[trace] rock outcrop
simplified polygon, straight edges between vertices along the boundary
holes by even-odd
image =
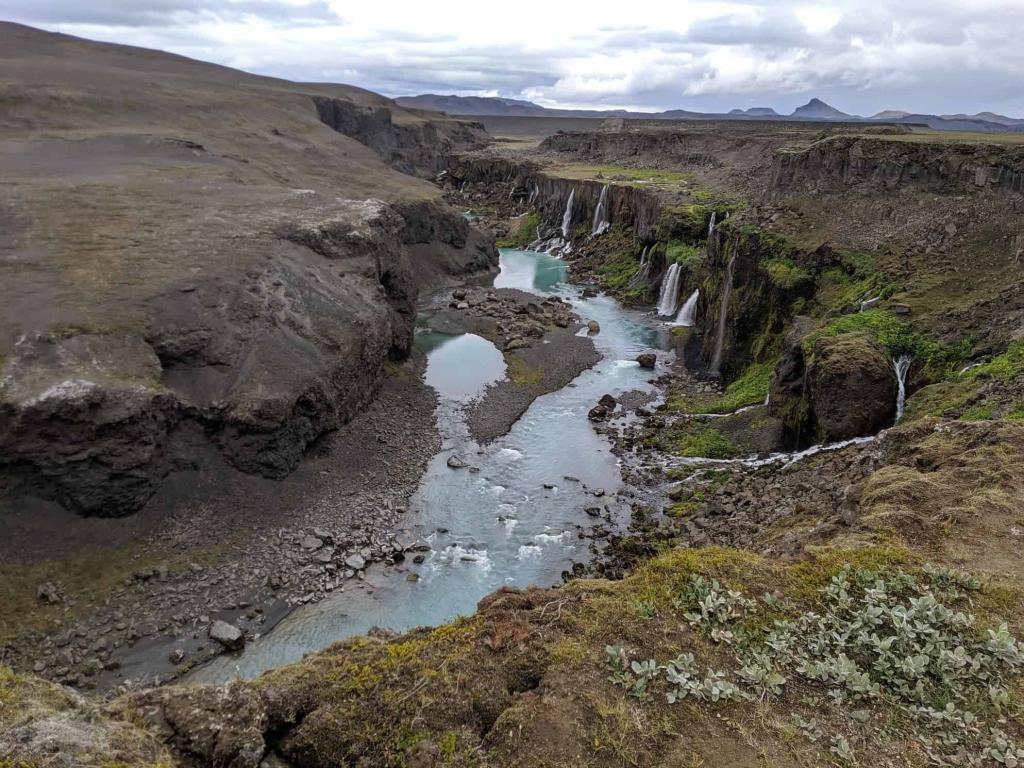
[[[476,147],[486,138],[477,125],[405,111],[381,96],[342,86],[305,86],[246,74],[152,51],[95,43],[0,23],[11,108],[0,113],[0,134],[4,139],[0,221],[12,223],[0,240],[0,258],[18,269],[6,272],[0,290],[0,486],[10,493],[43,496],[85,515],[122,515],[140,509],[175,469],[200,469],[223,460],[241,471],[278,479],[292,472],[313,440],[346,422],[375,396],[387,361],[409,354],[418,293],[496,267],[494,243],[442,202],[436,186],[398,171],[433,173],[452,150]],[[125,102],[108,109],[112,92]]]
[[[988,189],[998,196],[1024,195],[1024,151],[1013,145],[1002,145],[957,143],[941,144],[847,136],[838,136],[817,142],[804,150],[779,152],[773,158],[769,192],[776,197],[794,193],[805,194],[812,191],[856,191],[870,193],[882,190],[915,189],[944,194],[976,194],[980,190]]]
[[[770,412],[782,419],[793,441],[799,444],[814,442],[833,442],[873,434],[892,424],[895,414],[897,382],[886,351],[863,335],[851,334],[816,339],[808,353],[802,336],[809,326],[806,318],[798,318],[787,340],[787,348],[774,373],[770,399]]]

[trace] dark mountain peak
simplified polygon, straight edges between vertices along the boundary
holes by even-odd
[[[796,117],[818,119],[841,119],[850,117],[851,116],[829,105],[818,98],[814,97],[806,104],[794,110],[791,116]]]

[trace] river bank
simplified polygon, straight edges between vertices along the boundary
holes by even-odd
[[[224,652],[224,645],[209,636],[214,622],[225,621],[251,642],[267,634],[297,607],[313,605],[336,593],[347,615],[377,616],[375,592],[391,581],[405,582],[412,561],[431,557],[437,544],[426,540],[448,524],[424,525],[420,508],[449,501],[414,495],[433,461],[447,460],[440,447],[468,443],[465,459],[470,464],[485,444],[498,444],[538,399],[559,390],[611,352],[647,350],[656,338],[622,339],[615,334],[615,303],[609,299],[587,299],[591,313],[610,325],[611,338],[591,335],[577,313],[580,290],[564,291],[564,266],[544,254],[524,255],[506,255],[496,288],[468,288],[442,292],[424,300],[417,352],[409,362],[392,366],[378,399],[355,421],[320,442],[295,474],[281,482],[259,481],[224,468],[231,481],[215,493],[184,476],[130,522],[75,517],[66,537],[42,537],[56,509],[25,510],[14,519],[4,571],[13,595],[5,625],[26,627],[25,616],[35,619],[29,632],[5,634],[5,663],[83,689],[108,690],[119,686],[142,687],[170,681]],[[613,458],[592,433],[584,414],[604,391],[588,390],[573,399],[574,419],[587,434],[580,441],[608,458],[564,469],[579,486],[575,508],[566,502],[564,527],[552,534],[547,524],[533,534],[560,545],[581,519],[594,489],[601,489],[601,514],[608,519],[618,481]],[[481,364],[481,358],[438,360],[433,380],[429,368],[434,350],[454,339],[471,338],[473,330],[505,349],[467,392],[457,379]],[[552,584],[591,555],[585,547],[565,546],[556,562],[534,572]],[[450,409],[438,408],[437,390],[459,401],[459,425],[437,428]],[[555,472],[531,480],[546,497],[558,494],[555,484],[568,482]],[[612,359],[610,384],[635,363]],[[524,540],[513,554],[535,559],[536,542]],[[97,585],[89,564],[105,560],[105,580]],[[504,458],[522,451],[498,446],[487,449]],[[501,526],[516,526],[513,515],[505,515]],[[234,663],[229,656],[219,664],[230,672]],[[523,483],[523,500],[535,493]],[[444,621],[450,614],[439,613],[431,622]],[[453,472],[444,464],[441,479]]]

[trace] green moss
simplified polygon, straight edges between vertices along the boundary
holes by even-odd
[[[595,271],[598,276],[601,287],[616,295],[623,302],[629,304],[642,303],[646,297],[647,290],[645,286],[632,286],[631,283],[639,268],[639,261],[630,255],[623,253],[599,266]]]
[[[803,342],[805,353],[810,353],[817,339],[853,333],[863,334],[882,346],[893,356],[909,355],[923,365],[925,376],[933,380],[944,378],[960,367],[970,351],[970,342],[967,338],[951,344],[933,339],[913,331],[909,324],[888,311],[881,309],[873,309],[862,312],[841,316],[806,337]]]
[[[1012,406],[1005,416],[1006,419],[1014,421],[1024,421],[1024,402],[1018,401],[1012,405]]]
[[[967,371],[960,377],[966,380],[993,379],[1004,382],[1009,382],[1024,371],[1024,341],[1018,341],[1010,344],[1006,352],[994,358],[990,361]]]
[[[965,410],[961,416],[961,419],[967,421],[977,421],[992,420],[994,412],[994,406],[991,404],[981,404]]]
[[[539,214],[535,212],[530,212],[514,220],[515,226],[506,237],[497,239],[496,244],[498,248],[523,248],[530,244],[536,237],[537,230],[539,223]]]
[[[729,438],[705,422],[691,419],[681,419],[670,426],[655,433],[650,442],[662,450],[675,455],[692,458],[705,458],[720,459],[736,457],[738,449]]]
[[[776,257],[763,262],[763,267],[773,283],[781,289],[789,291],[798,290],[810,283],[813,279],[810,273],[796,264],[791,258],[781,257]]]
[[[677,263],[686,271],[691,271],[701,265],[705,256],[705,249],[699,246],[681,241],[674,241],[667,244],[665,255],[667,264]]]
[[[511,353],[505,356],[507,368],[507,376],[511,383],[517,387],[527,389],[532,389],[540,385],[543,380],[544,374],[542,370],[532,367],[521,358]]]
[[[763,403],[768,393],[775,364],[774,362],[753,363],[747,367],[741,376],[729,384],[722,396],[712,403],[706,406],[701,412],[706,413],[728,413],[742,407]]]

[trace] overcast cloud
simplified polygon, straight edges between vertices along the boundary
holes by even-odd
[[[2,18],[91,38],[154,47],[255,72],[298,80],[347,82],[394,96],[430,92],[526,98],[548,106],[723,111],[736,107],[771,106],[785,113],[814,95],[850,113],[871,114],[886,108],[933,113],[994,111],[1024,118],[1024,48],[1017,39],[1024,26],[1024,0],[816,0],[674,0],[597,0],[575,3],[532,0],[495,4],[457,0],[439,3],[375,0],[2,0]]]

